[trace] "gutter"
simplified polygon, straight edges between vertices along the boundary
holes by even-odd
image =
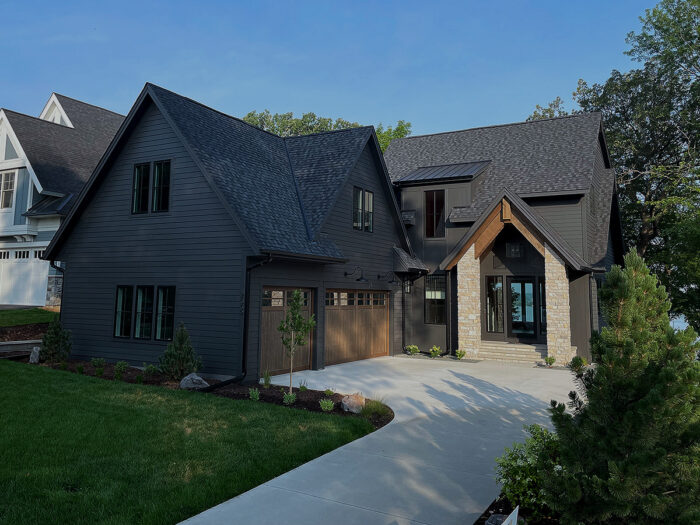
[[[250,276],[253,270],[271,262],[273,258],[272,254],[268,254],[267,258],[250,265],[246,265],[246,273],[244,299],[244,321],[242,343],[242,361],[241,374],[232,378],[209,386],[199,390],[202,392],[210,392],[222,387],[235,383],[242,383],[246,378],[248,373],[247,366],[247,346],[248,342],[249,322],[250,282]]]

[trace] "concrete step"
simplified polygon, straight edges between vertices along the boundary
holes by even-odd
[[[488,341],[482,341],[479,353],[479,359],[509,362],[524,363],[532,364],[542,362],[546,356],[546,345],[534,345],[511,343],[507,343]]]

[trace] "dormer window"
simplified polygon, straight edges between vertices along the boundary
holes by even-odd
[[[0,208],[5,209],[12,208],[15,185],[15,181],[16,171],[6,171],[1,174],[0,181]]]
[[[169,200],[171,175],[170,170],[171,164],[169,160],[164,160],[151,163],[138,164],[134,166],[134,170],[132,192],[132,203],[131,208],[132,214],[142,214],[162,212],[167,212],[169,209]]]

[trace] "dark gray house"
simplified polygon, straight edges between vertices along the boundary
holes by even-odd
[[[288,369],[277,330],[292,289],[303,290],[307,314],[316,316],[317,326],[295,360],[297,370],[398,353],[409,343],[426,350],[436,344],[446,351],[464,350],[472,357],[528,361],[553,354],[561,364],[577,353],[587,356],[590,333],[598,329],[597,290],[600,275],[623,255],[613,176],[598,113],[395,140],[383,157],[371,126],[284,139],[159,87],[147,84],[45,254],[46,259],[65,262],[62,322],[72,332],[75,357],[98,356],[135,363],[156,362],[180,322],[184,322],[208,373],[254,378]]]
[[[185,323],[209,373],[257,378],[265,371],[280,372],[287,368],[277,329],[292,289],[303,289],[308,314],[314,313],[318,322],[306,348],[296,354],[297,369],[301,369],[396,353],[403,349],[401,279],[414,278],[426,268],[413,255],[374,130],[367,127],[300,137],[282,138],[149,83],[146,85],[44,257],[65,263],[62,322],[73,334],[73,352],[76,357],[102,356],[112,360],[126,359],[133,363],[156,362],[180,321]]]
[[[577,354],[590,358],[588,343],[592,331],[598,330],[601,322],[597,304],[597,292],[604,272],[623,258],[623,244],[614,179],[603,132],[601,114],[595,113],[406,138],[392,142],[384,156],[399,197],[412,248],[431,270],[428,275],[415,280],[405,296],[405,341],[423,348],[436,344],[451,350],[462,348],[472,357],[538,360],[548,353],[564,364]]]

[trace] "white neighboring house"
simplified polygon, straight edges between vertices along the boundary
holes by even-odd
[[[43,253],[124,119],[122,115],[54,93],[37,118],[0,107],[0,304],[45,306],[59,304],[62,281],[61,272],[42,259]]]

